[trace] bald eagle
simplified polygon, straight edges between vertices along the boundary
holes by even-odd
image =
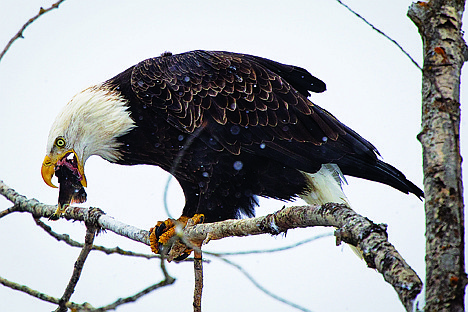
[[[322,108],[308,100],[309,92],[323,92],[326,88],[325,83],[313,76],[305,69],[246,54],[199,50],[176,55],[165,53],[158,57],[145,60],[104,82],[84,90],[71,99],[52,125],[47,144],[47,154],[42,165],[42,178],[51,187],[53,174],[57,176],[60,184],[59,201],[56,217],[72,202],[86,201],[84,165],[89,156],[97,155],[112,163],[124,165],[146,164],[158,166],[174,175],[183,190],[186,199],[180,221],[195,217],[198,221],[212,222],[243,216],[253,216],[258,196],[288,201],[299,197],[311,204],[335,202],[348,204],[341,187],[342,174],[384,183],[406,193],[412,193],[421,198],[424,193],[398,170],[378,158],[379,154],[373,145]],[[152,229],[152,250],[157,252],[171,226],[171,222],[163,222]]]

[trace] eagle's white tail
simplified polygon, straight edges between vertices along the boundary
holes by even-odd
[[[299,196],[308,204],[311,205],[321,205],[327,203],[336,203],[345,204],[350,207],[349,201],[343,191],[342,187],[342,183],[347,183],[339,167],[335,164],[324,164],[319,171],[313,174],[302,172],[308,178],[309,182],[310,192],[307,194]],[[363,259],[362,253],[356,247],[349,245],[353,251],[359,258]]]
[[[299,196],[310,205],[321,205],[329,202],[344,204],[350,206],[347,198],[342,189],[342,183],[346,183],[346,181],[338,166],[334,164],[324,164],[318,172],[312,174],[304,172],[304,174],[309,180],[310,191],[308,194]]]

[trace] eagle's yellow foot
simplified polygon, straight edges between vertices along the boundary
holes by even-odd
[[[53,220],[54,221],[59,219],[60,217],[66,210],[69,206],[70,205],[63,205],[63,206],[59,204],[55,212],[49,218],[49,220]]]
[[[182,216],[177,220],[172,219],[168,219],[164,221],[159,221],[156,226],[150,229],[150,245],[152,252],[157,253],[161,253],[161,247],[164,246],[168,247],[170,243],[171,238],[177,235],[176,230],[177,223],[183,228],[186,226],[188,221],[191,220],[195,224],[203,223],[204,219],[204,214],[196,214],[191,218],[186,216]],[[192,251],[193,250],[187,247],[178,254],[180,255],[173,259],[179,261],[184,259],[189,256]]]

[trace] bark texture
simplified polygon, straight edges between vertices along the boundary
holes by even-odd
[[[426,219],[426,302],[425,311],[464,311],[464,299],[466,280],[464,252],[464,211],[459,132],[460,128],[460,76],[462,66],[465,60],[466,46],[462,36],[461,23],[465,1],[458,0],[432,1],[426,2],[417,2],[410,7],[408,15],[418,28],[422,38],[424,58],[422,85],[422,130],[418,137],[423,147],[423,159]]]
[[[331,226],[336,228],[337,245],[343,242],[356,246],[362,253],[364,259],[369,267],[375,269],[382,274],[386,282],[393,286],[406,310],[412,312],[414,300],[421,291],[422,284],[420,279],[387,239],[386,226],[377,224],[358,214],[345,205],[329,203],[319,206],[298,206],[284,208],[272,214],[256,218],[236,220],[229,220],[208,224],[200,224],[184,229],[185,236],[193,243],[198,244],[202,241],[205,245],[208,241],[233,236],[244,236],[268,233],[273,234],[285,233],[288,229],[314,226]]]
[[[186,242],[198,252],[201,260],[201,252],[199,246],[213,240],[234,236],[243,236],[263,234],[271,234],[275,235],[286,232],[290,229],[317,226],[330,226],[336,228],[337,244],[345,242],[359,248],[368,266],[375,269],[382,274],[386,282],[393,286],[407,311],[412,311],[414,300],[421,290],[422,284],[418,276],[395,249],[388,239],[385,225],[379,225],[356,213],[346,205],[329,203],[319,206],[300,206],[284,208],[272,214],[255,218],[236,220],[226,220],[220,222],[194,225],[189,223],[177,236]],[[61,216],[68,220],[84,221],[87,226],[91,223],[104,230],[108,230],[133,240],[149,245],[149,232],[123,223],[95,208],[84,208],[69,206]],[[0,180],[0,194],[12,202],[14,206],[0,213],[0,218],[15,212],[29,212],[36,218],[49,217],[56,211],[56,206],[46,205],[41,203],[34,199],[29,199],[19,194]],[[199,297],[196,293],[195,298],[201,302],[202,280],[198,280]],[[166,280],[163,286],[173,282],[165,272]],[[171,254],[173,247],[169,254],[169,258],[174,258]]]

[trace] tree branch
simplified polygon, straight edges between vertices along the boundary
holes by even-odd
[[[465,61],[466,45],[464,41],[461,26],[465,1],[449,0],[430,0],[432,1],[412,3],[407,15],[417,26],[423,42],[424,61],[422,83],[422,130],[418,136],[423,148],[423,159],[426,225],[426,311],[464,311],[465,288],[467,281],[465,270],[463,185],[461,175],[460,134],[460,81],[461,69]]]
[[[53,297],[38,291],[30,288],[27,286],[16,283],[8,280],[4,278],[0,277],[0,284],[1,284],[12,289],[20,291],[30,295],[41,300],[55,304],[59,304],[60,299]],[[87,303],[81,304],[70,302],[66,302],[66,307],[74,309],[77,311],[86,310],[92,309],[92,306]]]
[[[147,254],[132,252],[134,251],[124,250],[117,246],[112,248],[96,245],[93,244],[92,249],[103,252],[108,255],[113,254],[117,254],[125,256],[142,257],[142,258],[151,259],[156,258],[160,259],[162,257],[157,254]],[[50,226],[41,221],[39,218],[34,218],[34,220],[39,227],[58,241],[63,241],[68,245],[74,247],[83,248],[84,244],[74,240],[70,238],[69,234],[60,234],[53,231]]]
[[[240,220],[229,220],[213,223],[195,225],[184,229],[184,238],[190,241],[193,245],[206,244],[211,240],[220,239],[232,236],[242,236],[264,234],[278,234],[293,228],[320,226],[331,226],[336,228],[337,244],[344,242],[358,247],[362,252],[368,266],[377,269],[383,276],[385,280],[393,286],[407,310],[411,310],[414,299],[421,290],[421,281],[417,275],[388,241],[385,226],[376,224],[356,213],[347,206],[332,203],[319,206],[303,206],[283,208],[275,213],[260,217]],[[37,217],[41,216],[48,217],[54,213],[56,206],[46,205],[20,195],[0,181],[0,193],[14,203],[18,211],[27,211]],[[103,214],[96,220],[100,227],[136,241],[149,245],[148,236],[149,232],[123,223]],[[83,221],[91,208],[69,207],[64,214],[64,218]]]
[[[234,236],[244,236],[268,233],[273,234],[278,234],[293,228],[317,226],[332,226],[338,229],[335,233],[338,245],[342,241],[357,247],[361,250],[368,266],[378,270],[383,276],[386,281],[394,287],[406,309],[411,312],[415,297],[420,293],[422,286],[421,281],[417,275],[388,241],[385,226],[375,224],[369,220],[357,214],[347,206],[331,203],[320,206],[310,206],[288,207],[269,215],[250,219],[236,220],[228,220],[210,224],[202,224],[191,227],[184,230],[185,235],[193,242],[201,242],[205,244],[211,240]]]
[[[96,233],[99,232],[99,227],[96,223],[99,213],[95,218],[94,215],[95,209],[90,209],[89,214],[85,221],[86,225],[86,229],[85,242],[78,258],[74,265],[74,268],[72,276],[66,288],[64,293],[59,302],[59,306],[56,311],[59,312],[67,312],[68,309],[66,305],[74,291],[77,284],[81,275],[82,270],[85,262],[92,248],[92,247]]]
[[[200,312],[202,311],[201,307],[201,303],[203,284],[203,267],[202,254],[201,250],[195,250],[194,253],[195,253],[194,266],[195,285],[194,289],[193,310],[195,312]]]
[[[422,70],[421,66],[415,61],[412,57],[398,42],[387,35],[368,21],[362,16],[340,0],[335,0],[353,14],[360,19],[378,33],[380,34],[390,41],[400,49],[411,61],[419,70]]]
[[[15,36],[12,37],[3,50],[0,54],[0,61],[1,61],[3,57],[15,41],[20,38],[23,38],[23,33],[28,26],[34,22],[40,17],[46,13],[54,9],[58,8],[61,3],[65,1],[66,0],[58,0],[58,1],[54,3],[51,7],[45,9],[41,7],[36,15],[28,20],[15,35]]]
[[[169,275],[166,269],[165,265],[165,261],[162,260],[160,263],[161,270],[163,273],[165,279],[160,282],[152,285],[135,294],[135,295],[124,298],[120,298],[114,302],[108,305],[91,310],[93,312],[101,312],[110,310],[114,310],[120,305],[128,303],[137,301],[138,299],[151,292],[162,287],[170,285],[174,283],[176,279]]]
[[[298,310],[305,312],[311,312],[310,310],[303,307],[277,295],[273,293],[264,287],[258,282],[241,266],[219,255],[215,254],[213,255],[217,257],[217,258],[228,264],[232,266],[242,273],[251,283],[261,291],[272,298],[276,300],[292,307]]]
[[[285,246],[276,248],[260,250],[241,251],[229,252],[214,252],[204,251],[205,254],[207,254],[215,256],[229,256],[246,255],[262,253],[272,253],[286,250],[291,249],[310,242],[317,240],[321,238],[333,236],[333,233],[326,233],[322,234],[319,234],[290,245]]]
[[[175,279],[169,276],[169,277],[160,282],[150,286],[141,291],[136,294],[135,295],[124,298],[120,298],[114,302],[108,305],[98,308],[91,310],[91,311],[95,312],[99,312],[111,310],[115,310],[120,305],[136,301],[143,296],[155,290],[165,286],[173,284],[175,281]]]
[[[154,284],[131,296],[124,298],[119,298],[114,302],[105,306],[97,308],[93,308],[90,304],[86,302],[82,304],[78,304],[73,302],[66,302],[65,306],[75,311],[104,312],[102,311],[115,310],[119,306],[130,302],[134,302],[143,296],[155,290],[165,286],[173,284],[176,280],[170,276],[166,272],[164,280],[158,283]],[[4,278],[0,277],[0,284],[10,288],[16,290],[23,292],[37,298],[41,300],[55,304],[60,304],[60,299],[48,295],[28,287],[8,280]]]

